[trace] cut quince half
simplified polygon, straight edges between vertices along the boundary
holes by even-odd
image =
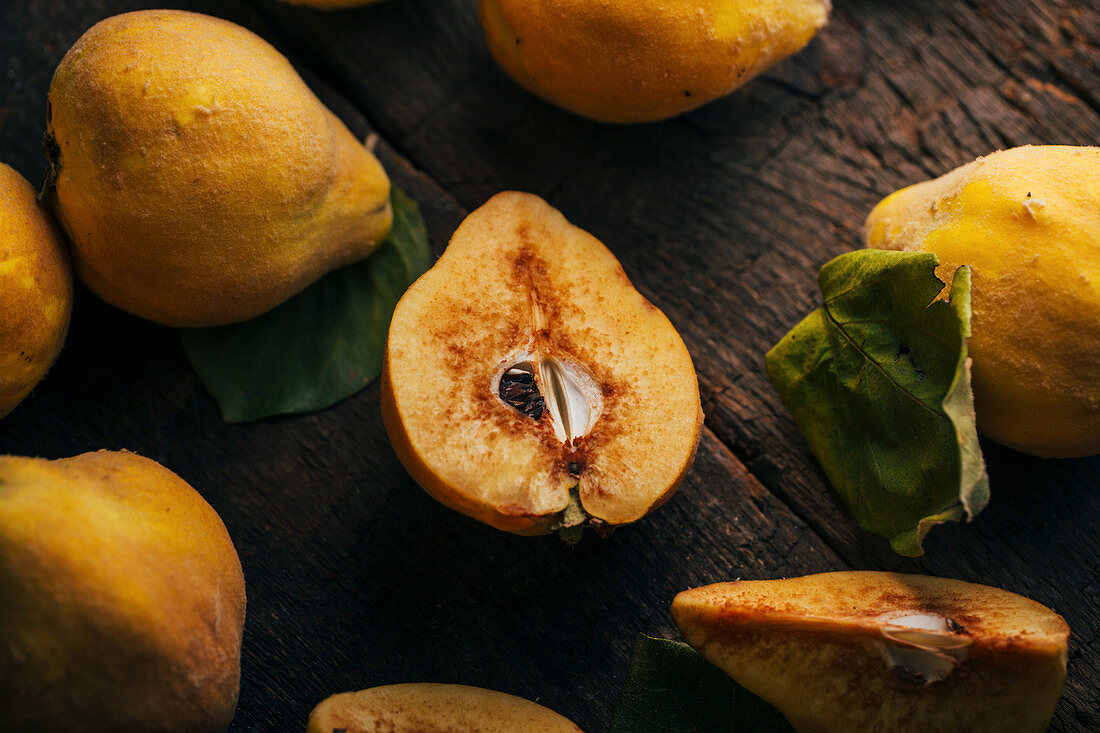
[[[1045,730],[1060,696],[1066,673],[1068,626],[1059,615],[1039,603],[1001,589],[954,580],[915,575],[852,571],[821,574],[783,580],[720,583],[679,593],[671,612],[685,639],[707,659],[783,713],[797,731],[819,733],[862,731],[964,731],[998,733]]]
[[[525,535],[561,531],[565,539],[575,538],[584,525],[604,530],[639,519],[672,495],[692,463],[703,423],[698,386],[689,352],[668,318],[633,287],[616,258],[597,238],[574,226],[538,196],[507,191],[495,196],[461,223],[441,259],[410,288],[396,307],[389,330],[382,382],[383,417],[396,454],[416,481],[438,501],[500,529]]]
[[[376,687],[356,692],[333,695],[322,702],[311,712],[306,733],[515,733],[522,731],[545,733],[582,733],[581,729],[564,717],[547,708],[522,698],[486,689],[454,684],[408,683]]]

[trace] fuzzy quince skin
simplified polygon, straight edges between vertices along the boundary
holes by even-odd
[[[920,733],[962,731],[974,733],[1043,732],[1059,699],[1065,678],[1069,629],[1062,618],[1041,604],[997,588],[926,576],[854,571],[821,574],[783,580],[721,583],[681,592],[673,602],[672,615],[688,643],[750,691],[776,706],[801,733],[846,733],[873,730]]]
[[[522,86],[551,103],[597,121],[617,123],[649,122],[674,117],[729,93],[771,65],[803,48],[827,22],[831,0],[690,0],[670,3],[662,0],[480,0],[479,13],[490,51],[501,67]]]
[[[419,683],[383,686],[352,693],[337,694],[320,703],[310,715],[307,733],[333,733],[340,730],[349,733],[423,733],[430,731],[453,733],[515,733],[519,731],[537,731],[541,733],[583,733],[578,727],[566,718],[542,706],[519,697],[480,688],[459,685]]]
[[[957,267],[969,264],[972,278],[972,334],[969,343],[977,424],[983,434],[1010,447],[1044,457],[1070,457],[1100,454],[1100,147],[1027,146],[994,153],[938,178],[901,189],[878,204],[866,220],[866,238],[869,248],[933,252],[940,258],[939,277],[949,284]]]
[[[47,731],[62,733],[222,733],[232,719],[238,695],[240,645],[245,608],[244,584],[238,556],[219,516],[186,482],[157,463],[131,453],[102,451],[58,461],[0,456],[0,730],[12,733]]]
[[[396,307],[390,327],[382,379],[382,403],[384,422],[398,457],[421,486],[440,502],[498,528],[524,535],[591,524],[608,528],[637,520],[672,495],[692,463],[703,422],[697,382],[689,352],[669,320],[632,286],[618,261],[599,240],[571,224],[540,197],[510,191],[495,196],[464,220],[436,265],[413,284]]]
[[[59,219],[71,238],[77,273],[101,298],[136,315],[171,326],[210,326],[249,319],[273,308],[329,271],[371,254],[390,229],[389,181],[377,160],[311,92],[286,59],[260,37],[228,21],[185,11],[151,10],[112,16],[87,31],[60,62],[50,88],[47,146],[53,161],[52,200]]]
[[[18,173],[7,165],[0,164],[0,312],[3,316],[0,320],[0,417],[5,416],[21,402],[46,373],[61,350],[69,323],[73,295],[71,268],[64,243],[48,212],[38,205],[33,187]]]

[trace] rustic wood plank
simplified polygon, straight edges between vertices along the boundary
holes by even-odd
[[[433,505],[404,478],[378,429],[374,389],[322,415],[224,427],[188,370],[173,333],[122,315],[81,291],[69,344],[57,368],[29,402],[0,424],[0,451],[59,456],[99,447],[128,447],[160,459],[192,481],[227,518],[249,576],[250,607],[239,730],[293,729],[316,700],[334,690],[389,681],[433,678],[494,686],[538,698],[598,731],[606,721],[633,632],[668,633],[667,602],[683,586],[735,576],[768,577],[844,566],[915,570],[1001,585],[1037,598],[1064,613],[1074,630],[1069,683],[1054,728],[1090,731],[1100,720],[1099,565],[1094,541],[1100,461],[1039,461],[987,444],[994,501],[974,526],[936,530],[926,559],[906,562],[858,531],[832,498],[762,370],[761,353],[815,304],[815,268],[835,254],[857,245],[861,218],[883,194],[997,147],[1032,142],[1095,143],[1100,132],[1100,4],[1067,2],[933,0],[916,7],[853,0],[838,7],[832,26],[803,54],[727,100],[673,122],[633,128],[596,126],[547,107],[502,77],[484,51],[469,3],[399,0],[354,12],[327,14],[270,4],[192,2],[187,7],[228,17],[257,30],[338,87],[397,149],[381,148],[386,163],[426,206],[437,250],[464,212],[504,187],[540,193],[614,248],[634,280],[683,330],[699,366],[711,431],[683,494],[646,522],[568,555],[545,541],[504,538]],[[98,2],[64,7],[42,1],[0,6],[0,55],[13,82],[0,90],[0,155],[34,180],[43,171],[38,149],[49,77],[59,57],[86,26],[114,12],[157,3]],[[478,546],[469,570],[443,572],[437,562]],[[324,96],[363,135],[369,129],[354,108]],[[495,596],[476,590],[486,585],[508,588]]]
[[[1028,143],[1095,144],[1100,136],[1100,3],[1026,0],[947,0],[907,5],[858,0],[838,5],[831,26],[802,54],[726,100],[667,123],[625,128],[596,125],[550,108],[503,77],[484,48],[471,3],[406,0],[336,17],[258,3],[285,33],[285,44],[353,99],[387,139],[470,208],[502,188],[537,192],[614,248],[632,278],[681,328],[698,363],[710,427],[769,489],[795,509],[846,561],[857,567],[918,571],[999,585],[1035,597],[1064,613],[1074,630],[1068,686],[1054,726],[1065,731],[1100,726],[1097,588],[1100,554],[1094,542],[1100,460],[1043,461],[985,443],[993,485],[993,504],[973,526],[934,530],[926,558],[911,562],[895,557],[882,542],[864,535],[837,505],[763,371],[762,353],[817,302],[815,270],[830,257],[860,245],[862,218],[881,197],[905,184],[939,174],[993,149]]]

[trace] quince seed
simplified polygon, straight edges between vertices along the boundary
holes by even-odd
[[[522,414],[536,421],[541,419],[544,412],[549,411],[554,434],[563,445],[569,445],[590,431],[602,407],[597,382],[581,367],[574,364],[566,364],[551,357],[545,357],[519,362],[504,370],[497,385],[497,392],[501,400]],[[570,464],[570,473],[577,476],[583,467],[578,464]]]
[[[972,641],[965,633],[965,629],[952,619],[931,613],[916,613],[884,619],[883,635],[887,640],[884,653],[886,663],[899,679],[913,684],[924,685],[942,680],[949,676],[965,658]]]
[[[587,434],[592,427],[598,412],[591,396],[596,389],[595,379],[575,365],[567,366],[552,357],[545,357],[538,362],[539,376],[547,395],[547,407],[551,414],[554,430],[558,440],[564,444],[572,445],[575,440]]]
[[[540,419],[545,409],[545,400],[540,393],[535,379],[534,368],[529,362],[523,362],[507,369],[501,377],[498,386],[498,394],[504,402],[526,416],[536,421]]]

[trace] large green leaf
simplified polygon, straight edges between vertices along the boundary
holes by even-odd
[[[395,219],[390,236],[370,258],[330,273],[298,295],[260,317],[239,324],[183,331],[183,342],[187,355],[204,386],[215,397],[226,422],[242,422],[280,414],[304,413],[323,409],[357,392],[380,374],[387,330],[395,305],[409,285],[429,267],[431,256],[426,229],[416,203],[394,187],[391,198]]]
[[[787,733],[794,730],[775,708],[741,687],[721,670],[707,662],[687,644],[639,635],[609,733]]]
[[[976,516],[988,501],[988,482],[977,438],[966,343],[970,333],[970,272],[965,266],[955,273],[949,299],[936,299],[945,285],[935,276],[935,254],[864,250],[839,256],[821,268],[819,280],[825,304],[800,323],[766,355],[767,371],[826,475],[863,528],[889,539],[896,552],[910,556],[923,554],[922,540],[934,524]]]

